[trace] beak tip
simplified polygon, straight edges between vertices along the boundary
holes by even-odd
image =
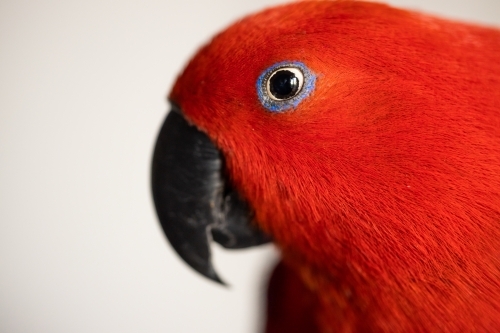
[[[210,265],[208,270],[204,272],[199,272],[201,273],[208,278],[213,281],[220,284],[221,285],[227,287],[228,285],[220,278],[211,264]]]

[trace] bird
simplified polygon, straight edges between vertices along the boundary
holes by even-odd
[[[373,2],[332,0],[295,2],[270,8],[239,20],[205,44],[180,73],[168,97],[171,109],[159,134],[153,154],[151,184],[157,215],[169,242],[184,261],[207,278],[224,284],[211,262],[210,245],[214,241],[227,248],[242,248],[273,242],[280,249],[281,258],[269,281],[265,333],[394,332],[500,332],[500,29],[460,22]]]

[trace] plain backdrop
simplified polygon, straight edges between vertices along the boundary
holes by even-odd
[[[215,247],[215,264],[221,276],[232,285],[224,288],[201,277],[179,260],[165,240],[155,216],[149,188],[150,161],[155,138],[168,109],[165,97],[177,74],[193,52],[213,34],[242,15],[279,2],[270,0],[198,0],[188,1],[156,0],[77,0],[0,0],[0,333],[158,332],[179,333],[207,332],[226,333],[254,333],[262,327],[263,295],[266,278],[278,255],[271,245],[251,250],[227,252]],[[500,0],[391,0],[392,4],[457,18],[500,26]]]

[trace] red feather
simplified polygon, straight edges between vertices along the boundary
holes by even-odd
[[[500,332],[500,30],[455,22],[377,4],[352,1],[295,2],[245,18],[216,37],[194,57],[176,83],[170,98],[182,107],[187,118],[210,136],[223,153],[231,180],[255,212],[255,223],[271,235],[282,251],[284,260],[300,279],[282,273],[285,292],[297,291],[298,297],[277,304],[303,306],[302,300],[311,292],[314,311],[310,316],[322,332]],[[260,104],[255,87],[259,75],[267,68],[281,61],[302,61],[317,76],[315,90],[294,109],[280,113],[271,113]],[[304,294],[289,286],[298,281],[303,284]]]

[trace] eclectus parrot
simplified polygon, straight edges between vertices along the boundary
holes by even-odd
[[[303,1],[273,8],[242,19],[214,38],[196,54],[178,78],[169,97],[172,108],[160,132],[153,157],[152,182],[154,200],[161,225],[175,250],[195,270],[215,281],[222,282],[211,265],[209,245],[212,240],[228,248],[244,248],[272,240],[281,251],[282,259],[273,273],[268,289],[267,332],[309,333],[348,332],[500,332],[500,30],[451,21],[370,2],[346,1]]]

